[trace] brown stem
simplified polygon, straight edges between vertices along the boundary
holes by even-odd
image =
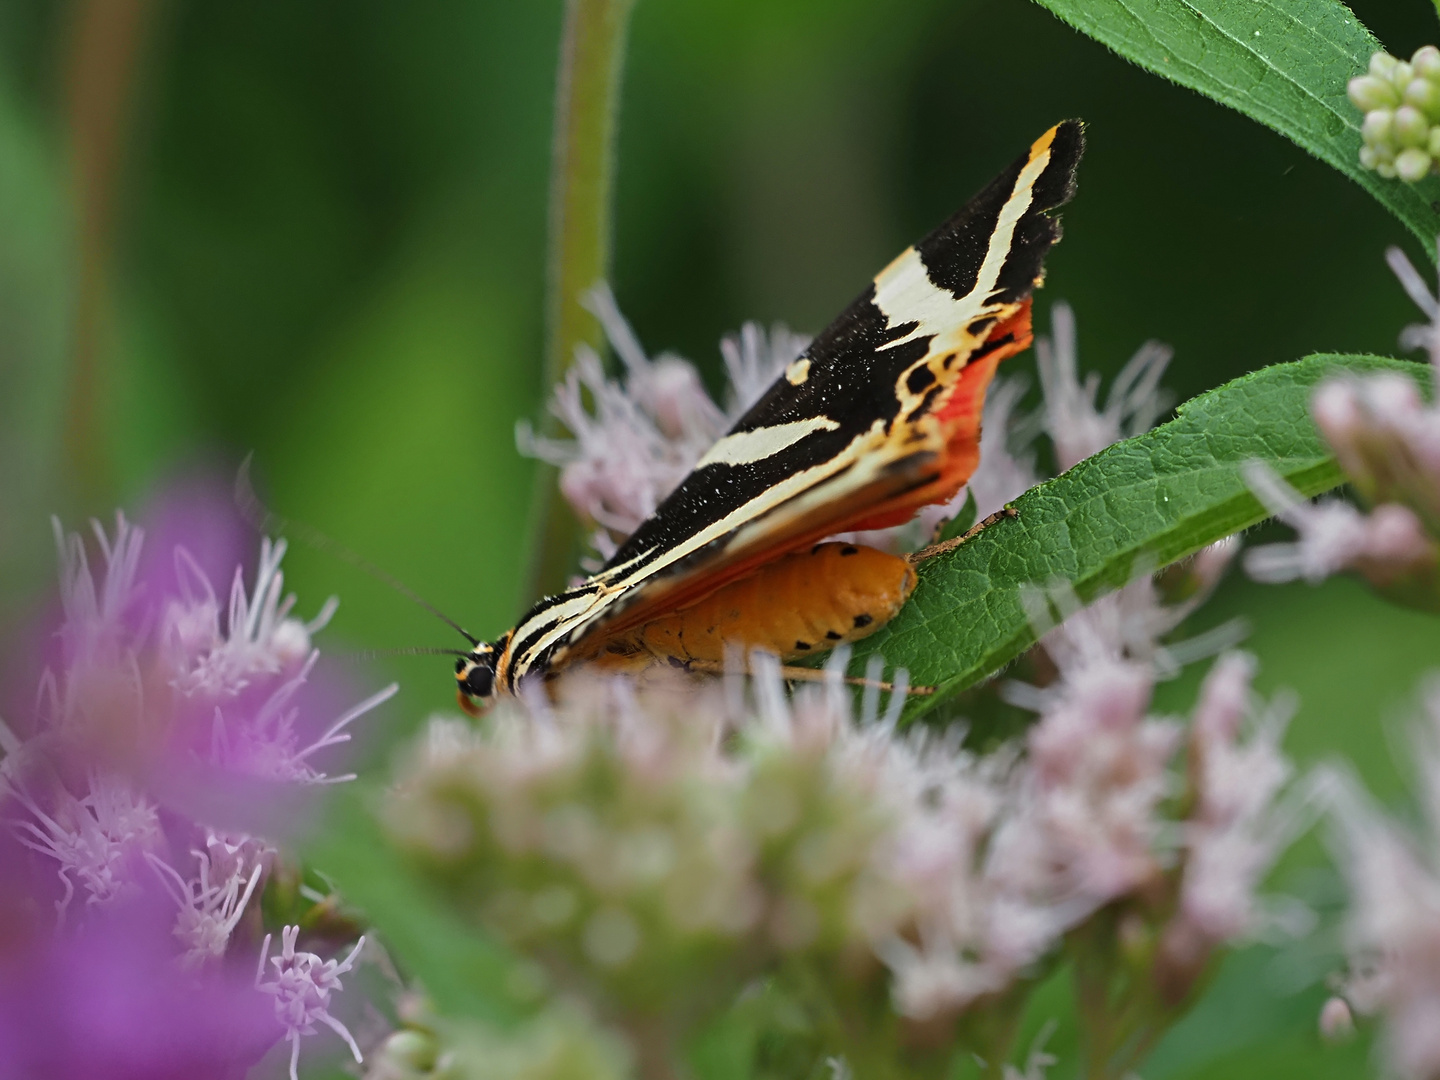
[[[668,1028],[663,1017],[647,1016],[631,1016],[623,1022],[635,1052],[640,1080],[678,1080],[681,1074],[676,1067],[674,1049]]]
[[[67,115],[71,144],[77,238],[77,279],[71,361],[66,399],[64,437],[65,471],[72,496],[83,509],[93,509],[109,495],[112,479],[101,408],[110,385],[104,370],[104,329],[108,300],[107,276],[114,245],[117,192],[127,129],[128,104],[153,5],[150,0],[78,0],[66,59]]]
[[[567,0],[557,84],[550,196],[546,310],[547,334],[542,391],[547,394],[571,366],[577,345],[603,346],[603,335],[598,320],[580,302],[586,292],[607,278],[611,259],[614,147],[627,27],[634,0]],[[536,470],[530,538],[529,592],[533,597],[562,587],[574,564],[580,529],[573,513],[557,495],[555,468],[544,464]],[[541,430],[553,434],[558,424],[546,415]]]

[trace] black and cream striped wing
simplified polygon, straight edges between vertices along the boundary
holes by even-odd
[[[581,586],[541,602],[513,632],[501,676],[512,686],[527,672],[561,660],[566,646],[604,621],[637,622],[642,613],[710,591],[765,558],[843,528],[848,521],[934,481],[945,450],[941,414],[969,364],[994,346],[991,335],[1024,309],[1042,274],[1044,256],[1059,237],[1059,223],[1050,213],[1073,195],[1075,169],[1084,147],[1082,124],[1068,120],[1049,131],[952,218],[894,260],[783,374],[751,410],[698,462],[694,470],[621,547],[605,568]]]

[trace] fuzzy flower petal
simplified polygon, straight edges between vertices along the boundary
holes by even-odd
[[[1054,446],[1057,463],[1062,472],[1121,439],[1148,431],[1170,406],[1170,398],[1158,385],[1173,354],[1169,347],[1156,341],[1146,342],[1125,365],[1110,387],[1103,407],[1098,404],[1100,377],[1093,373],[1080,382],[1075,317],[1069,305],[1062,302],[1051,307],[1052,335],[1036,339],[1036,354],[1045,400],[1045,426]]]
[[[286,1038],[292,1047],[289,1069],[290,1080],[298,1080],[298,1058],[302,1037],[317,1033],[316,1023],[325,1024],[343,1039],[358,1064],[364,1061],[361,1052],[349,1029],[329,1012],[334,995],[343,989],[340,976],[352,970],[354,962],[365,944],[365,937],[360,938],[343,961],[325,960],[313,952],[296,952],[299,926],[285,926],[282,932],[282,952],[273,958],[268,955],[272,935],[267,935],[263,944],[256,977],[256,989],[274,998],[274,1014],[284,1028]],[[267,959],[274,970],[269,981],[263,979]]]
[[[1243,468],[1247,484],[1272,514],[1297,530],[1295,542],[1257,546],[1246,553],[1245,566],[1250,575],[1258,581],[1277,583],[1301,578],[1314,584],[1342,570],[1354,568],[1381,586],[1434,567],[1436,556],[1434,543],[1426,534],[1414,514],[1405,507],[1387,504],[1368,516],[1350,504],[1335,499],[1310,504],[1266,464],[1251,461]]]
[[[1348,773],[1328,773],[1338,860],[1349,884],[1351,899],[1347,930],[1351,964],[1343,995],[1357,1013],[1381,1016],[1384,1027],[1383,1048],[1393,1072],[1406,1080],[1425,1080],[1440,1073],[1440,682],[1432,680],[1422,693],[1423,715],[1413,734],[1415,758],[1427,820],[1424,831],[1411,830],[1384,815]]]
[[[146,897],[131,897],[92,913],[81,927],[60,937],[42,933],[9,937],[0,950],[0,1074],[9,1077],[83,1077],[98,1080],[171,1080],[242,1075],[281,1035],[264,996],[223,969],[187,972],[174,963],[168,910]],[[7,926],[14,928],[13,912],[7,914]]]

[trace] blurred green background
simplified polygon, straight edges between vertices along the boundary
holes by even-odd
[[[228,5],[176,0],[9,0],[0,7],[0,599],[12,617],[45,597],[54,575],[46,518],[140,508],[166,479],[203,465],[225,476],[252,450],[261,486],[279,511],[314,525],[392,572],[479,634],[496,634],[517,616],[531,466],[514,450],[514,421],[538,415],[546,181],[561,2],[256,2]],[[1065,297],[1078,311],[1082,365],[1111,375],[1147,336],[1176,346],[1168,384],[1182,399],[1253,368],[1320,350],[1389,352],[1413,311],[1382,261],[1386,244],[1405,243],[1418,263],[1425,257],[1362,191],[1264,128],[1133,68],[1023,0],[640,0],[634,17],[620,124],[614,288],[649,350],[677,349],[717,376],[719,336],[751,318],[816,331],[898,250],[949,213],[1050,123],[1074,115],[1089,122],[1089,149],[1040,305]],[[1208,617],[1248,613],[1266,687],[1293,685],[1305,698],[1290,744],[1305,761],[1343,750],[1375,788],[1393,796],[1403,785],[1387,736],[1440,642],[1436,621],[1393,611],[1351,583],[1264,590],[1232,580]],[[295,549],[288,574],[309,613],[332,591],[343,598],[330,649],[456,644],[447,629],[394,593],[325,554]],[[1292,1007],[1285,1052],[1236,1053],[1215,1039],[1209,1075],[1352,1075],[1364,1053],[1319,1054],[1309,1004]],[[1354,10],[1397,55],[1440,37],[1427,0],[1356,0]],[[385,660],[403,682],[402,713],[415,718],[452,700],[444,658]],[[64,465],[67,441],[90,455],[89,480]]]

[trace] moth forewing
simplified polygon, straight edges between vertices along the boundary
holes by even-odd
[[[1030,344],[1030,296],[1042,277],[1044,255],[1059,237],[1059,222],[1049,214],[1073,195],[1075,169],[1083,150],[1083,125],[1068,120],[1049,130],[952,218],[893,260],[781,376],[592,578],[536,605],[485,663],[494,667],[494,691],[513,693],[522,677],[561,668],[581,640],[595,634],[618,634],[719,590],[755,568],[833,533],[902,521],[922,505],[951,497],[968,478],[978,460],[979,419],[986,387],[998,361]],[[578,652],[594,655],[594,641]]]

